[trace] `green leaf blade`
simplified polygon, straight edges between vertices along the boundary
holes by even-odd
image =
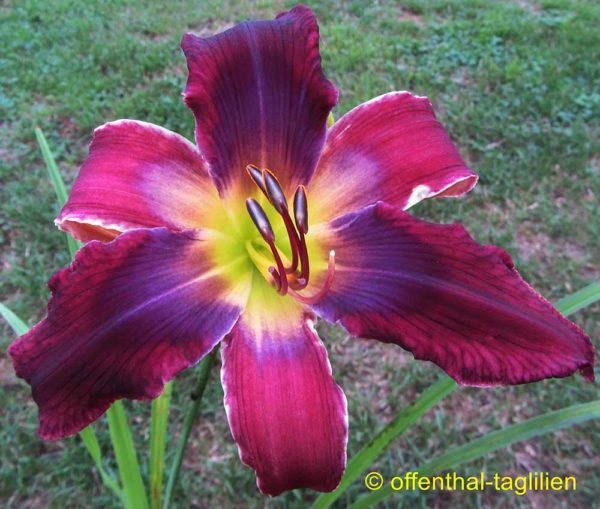
[[[419,472],[421,476],[430,476],[481,457],[488,453],[526,439],[557,431],[592,419],[600,418],[600,400],[591,402],[575,405],[540,415],[491,433],[457,448],[419,467],[411,468],[411,471]],[[365,509],[379,503],[395,494],[391,488],[388,480],[383,488],[357,500],[349,509]]]
[[[594,282],[580,290],[559,300],[556,304],[557,309],[566,316],[567,316],[600,300],[600,282]]]
[[[420,417],[456,388],[456,382],[449,377],[443,375],[443,378],[431,386],[409,407],[399,413],[393,421],[389,424],[370,442],[358,451],[348,463],[341,482],[335,491],[321,494],[313,504],[312,509],[322,509],[330,507],[373,462],[376,458],[382,454],[389,444],[411,425],[418,421]]]
[[[162,506],[162,492],[164,473],[164,466],[166,439],[170,401],[173,386],[173,382],[168,382],[165,386],[162,394],[152,402],[150,442],[151,443],[150,456],[150,501],[151,509],[160,509]]]
[[[141,475],[135,450],[125,411],[121,401],[116,401],[107,412],[110,434],[114,449],[120,476],[123,484],[125,497],[125,505],[127,509],[148,509],[148,502],[144,485]]]
[[[57,197],[57,201],[60,207],[64,206],[67,200],[68,196],[67,190],[53,155],[49,147],[46,139],[42,131],[39,127],[35,127],[35,132],[36,138],[44,160]],[[65,234],[70,254],[73,258],[81,245],[80,243],[68,234]]]
[[[26,333],[30,329],[25,322],[7,307],[4,304],[0,303],[0,314],[6,321],[16,334],[20,336]]]
[[[93,460],[97,468],[103,483],[120,499],[122,503],[125,503],[125,498],[123,492],[118,483],[106,470],[102,462],[102,455],[98,440],[94,430],[90,425],[78,433]]]
[[[312,505],[312,509],[324,509],[328,508],[347,491],[356,479],[372,464],[374,460],[382,454],[389,445],[395,439],[419,418],[442,399],[455,390],[458,386],[450,377],[444,376],[444,378],[425,391],[409,408],[401,411],[395,419],[391,422],[368,444],[357,452],[349,461],[341,482],[337,489],[332,492],[321,494]],[[574,293],[559,300],[556,304],[557,309],[563,314],[567,316],[595,302],[600,300],[600,283],[595,282]],[[375,499],[380,493],[370,495]]]

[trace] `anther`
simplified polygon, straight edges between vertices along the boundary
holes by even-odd
[[[287,201],[284,193],[277,179],[269,170],[265,169],[262,173],[263,181],[267,196],[274,207],[282,216],[288,209]]]
[[[298,230],[304,234],[308,234],[308,216],[307,201],[306,192],[304,186],[300,185],[297,189],[295,193],[293,202],[294,208],[294,212],[295,222]]]
[[[246,165],[246,170],[253,181],[262,191],[267,196],[267,191],[265,187],[263,179],[262,172],[258,167],[252,164]]]
[[[257,201],[249,197],[246,201],[247,209],[250,216],[259,231],[261,235],[268,244],[273,243],[275,238],[273,230],[265,212]]]

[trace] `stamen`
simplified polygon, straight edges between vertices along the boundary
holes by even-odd
[[[294,197],[294,213],[296,225],[299,236],[299,252],[301,268],[300,278],[303,282],[300,287],[300,289],[306,287],[310,276],[309,259],[304,235],[308,232],[308,210],[305,186],[300,185],[296,190]]]
[[[328,266],[328,270],[325,282],[322,288],[314,294],[309,296],[305,295],[302,295],[296,291],[290,288],[288,292],[293,298],[302,303],[311,305],[316,303],[323,298],[332,285],[335,272],[335,251],[331,250],[329,254]]]
[[[299,257],[300,241],[292,223],[292,221],[287,210],[285,210],[282,216],[288,235],[292,252],[292,261],[290,267],[286,268],[286,273],[295,273],[297,269],[298,265]]]
[[[299,237],[299,249],[301,269],[300,275],[299,279],[304,281],[303,285],[300,289],[307,286],[310,275],[309,258],[305,239],[304,234],[300,230]]]
[[[327,276],[323,287],[316,293],[310,296],[300,294],[299,291],[307,287],[310,275],[309,258],[305,237],[308,232],[308,207],[305,187],[301,185],[297,187],[293,200],[294,210],[294,222],[290,215],[285,194],[276,177],[267,169],[260,170],[257,166],[251,164],[245,167],[250,177],[265,195],[278,213],[282,216],[288,236],[292,253],[292,260],[290,266],[286,268],[283,263],[281,256],[275,244],[275,236],[267,215],[258,202],[250,197],[246,201],[247,209],[254,223],[269,247],[276,263],[276,267],[271,265],[264,257],[256,252],[249,241],[246,247],[248,252],[253,260],[264,268],[269,264],[268,271],[272,280],[272,284],[281,295],[288,293],[297,300],[306,304],[313,304],[322,298],[331,286],[335,271],[335,254],[332,250],[329,256]],[[291,274],[289,282],[287,274]]]
[[[246,166],[246,170],[253,181],[261,190],[267,197],[267,191],[264,185],[262,174],[262,171],[256,166],[252,164]]]
[[[247,209],[250,216],[262,236],[267,243],[272,243],[275,238],[273,230],[265,212],[257,201],[249,197],[246,201]]]
[[[273,282],[276,290],[279,292],[279,291],[281,287],[281,279],[278,272],[277,271],[274,266],[270,266],[268,270],[269,274],[270,273],[274,280]]]
[[[276,177],[268,170],[261,170],[254,165],[249,165],[245,168],[251,178],[268,198],[270,202],[282,217],[288,234],[292,255],[291,265],[286,268],[286,273],[291,274],[295,273],[297,269],[299,260],[299,239],[289,215],[287,201],[284,193]]]
[[[288,210],[287,199],[286,201],[285,195],[276,177],[268,170],[264,169],[262,173],[263,180],[266,190],[266,194],[271,203],[278,212],[283,215],[283,212]]]
[[[298,231],[304,234],[308,234],[308,219],[307,200],[305,187],[303,185],[299,185],[295,193],[293,202],[294,206],[294,215],[296,224]]]
[[[284,266],[278,251],[273,241],[266,241],[271,249],[272,253],[277,265],[277,273],[279,281],[279,286],[278,290],[281,295],[285,295],[288,291],[288,282]],[[273,274],[269,268],[269,272],[273,275]]]

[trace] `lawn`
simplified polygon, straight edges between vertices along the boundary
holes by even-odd
[[[600,278],[600,5],[591,1],[490,2],[486,1],[316,1],[310,2],[321,25],[321,51],[325,72],[341,91],[336,118],[364,100],[392,90],[407,90],[429,97],[464,156],[481,177],[475,190],[461,200],[438,200],[417,205],[411,213],[441,222],[464,222],[479,242],[499,244],[512,254],[523,276],[551,302]],[[178,41],[185,30],[208,36],[246,18],[273,16],[293,3],[186,0],[132,2],[10,1],[0,3],[0,214],[1,274],[0,299],[31,325],[43,317],[48,296],[47,278],[70,261],[64,237],[52,224],[58,210],[32,128],[42,126],[67,182],[72,183],[85,156],[93,128],[116,118],[134,118],[159,124],[193,138],[193,118],[180,99],[187,73]],[[10,508],[118,507],[115,499],[104,489],[79,438],[46,443],[36,438],[37,417],[28,386],[15,376],[5,351],[15,335],[4,323],[0,327],[0,505]],[[398,440],[372,467],[389,477],[481,434],[540,413],[600,397],[597,387],[575,376],[518,387],[491,389],[459,388]],[[533,493],[520,497],[507,493],[440,493],[396,495],[389,507],[594,507],[600,496],[600,422],[592,421],[557,433],[514,445],[458,469],[461,476],[483,471],[521,476],[533,470],[578,477],[577,491],[565,493]],[[336,379],[348,395],[350,420],[350,455],[442,373],[430,363],[416,362],[400,348],[349,338],[342,330],[320,323],[319,328],[330,355]],[[226,420],[216,369],[184,463],[176,507],[305,507],[315,496],[310,492],[294,492],[268,500],[256,491],[254,473],[240,463]],[[176,381],[170,425],[171,437],[177,436],[195,376],[190,369]],[[148,403],[126,403],[141,452],[148,438]],[[600,348],[599,305],[572,316]],[[367,491],[359,481],[338,504],[343,507]],[[105,450],[110,450],[106,423],[101,419],[95,426]]]

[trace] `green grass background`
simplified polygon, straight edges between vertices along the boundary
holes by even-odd
[[[325,71],[341,90],[341,100],[334,113],[339,116],[357,104],[383,92],[406,89],[431,98],[439,115],[469,162],[482,175],[478,187],[463,200],[441,200],[418,205],[411,212],[440,222],[463,221],[481,243],[497,243],[510,251],[523,275],[550,300],[575,290],[600,277],[600,141],[600,6],[594,1],[487,2],[483,1],[318,1],[310,2],[321,25],[321,49]],[[124,116],[156,123],[193,138],[193,120],[180,98],[187,72],[178,41],[185,30],[208,36],[248,17],[271,17],[293,3],[185,0],[78,2],[77,1],[0,1],[0,299],[32,325],[44,315],[48,276],[69,262],[64,239],[51,223],[58,209],[33,133],[34,124],[43,127],[67,182],[71,183],[86,153],[93,127]],[[36,411],[27,386],[15,377],[5,351],[14,336],[7,326],[0,324],[0,506],[12,508],[116,507],[115,501],[103,487],[78,437],[46,444],[36,437]],[[401,438],[372,467],[388,477],[481,434],[544,411],[600,397],[597,387],[576,376],[524,386],[489,390],[459,389]],[[402,494],[388,502],[389,507],[597,507],[600,496],[600,422],[592,422],[508,448],[458,469],[461,476],[481,472],[521,475],[533,470],[578,477],[576,493],[531,493],[520,498],[506,492]],[[440,374],[436,366],[417,362],[399,348],[348,338],[342,331],[322,324],[319,329],[329,350],[336,378],[348,396],[350,417],[350,455]],[[266,499],[256,492],[254,474],[240,463],[226,424],[220,385],[214,372],[199,423],[195,426],[176,498],[177,507],[305,507],[315,494],[295,491],[277,499]],[[170,425],[171,440],[177,437],[195,374],[188,371],[177,379]],[[149,404],[127,403],[140,451],[146,451]],[[574,316],[598,344],[598,305]],[[338,504],[340,508],[366,492],[358,482]],[[102,419],[96,426],[105,450],[109,448],[106,424]]]

